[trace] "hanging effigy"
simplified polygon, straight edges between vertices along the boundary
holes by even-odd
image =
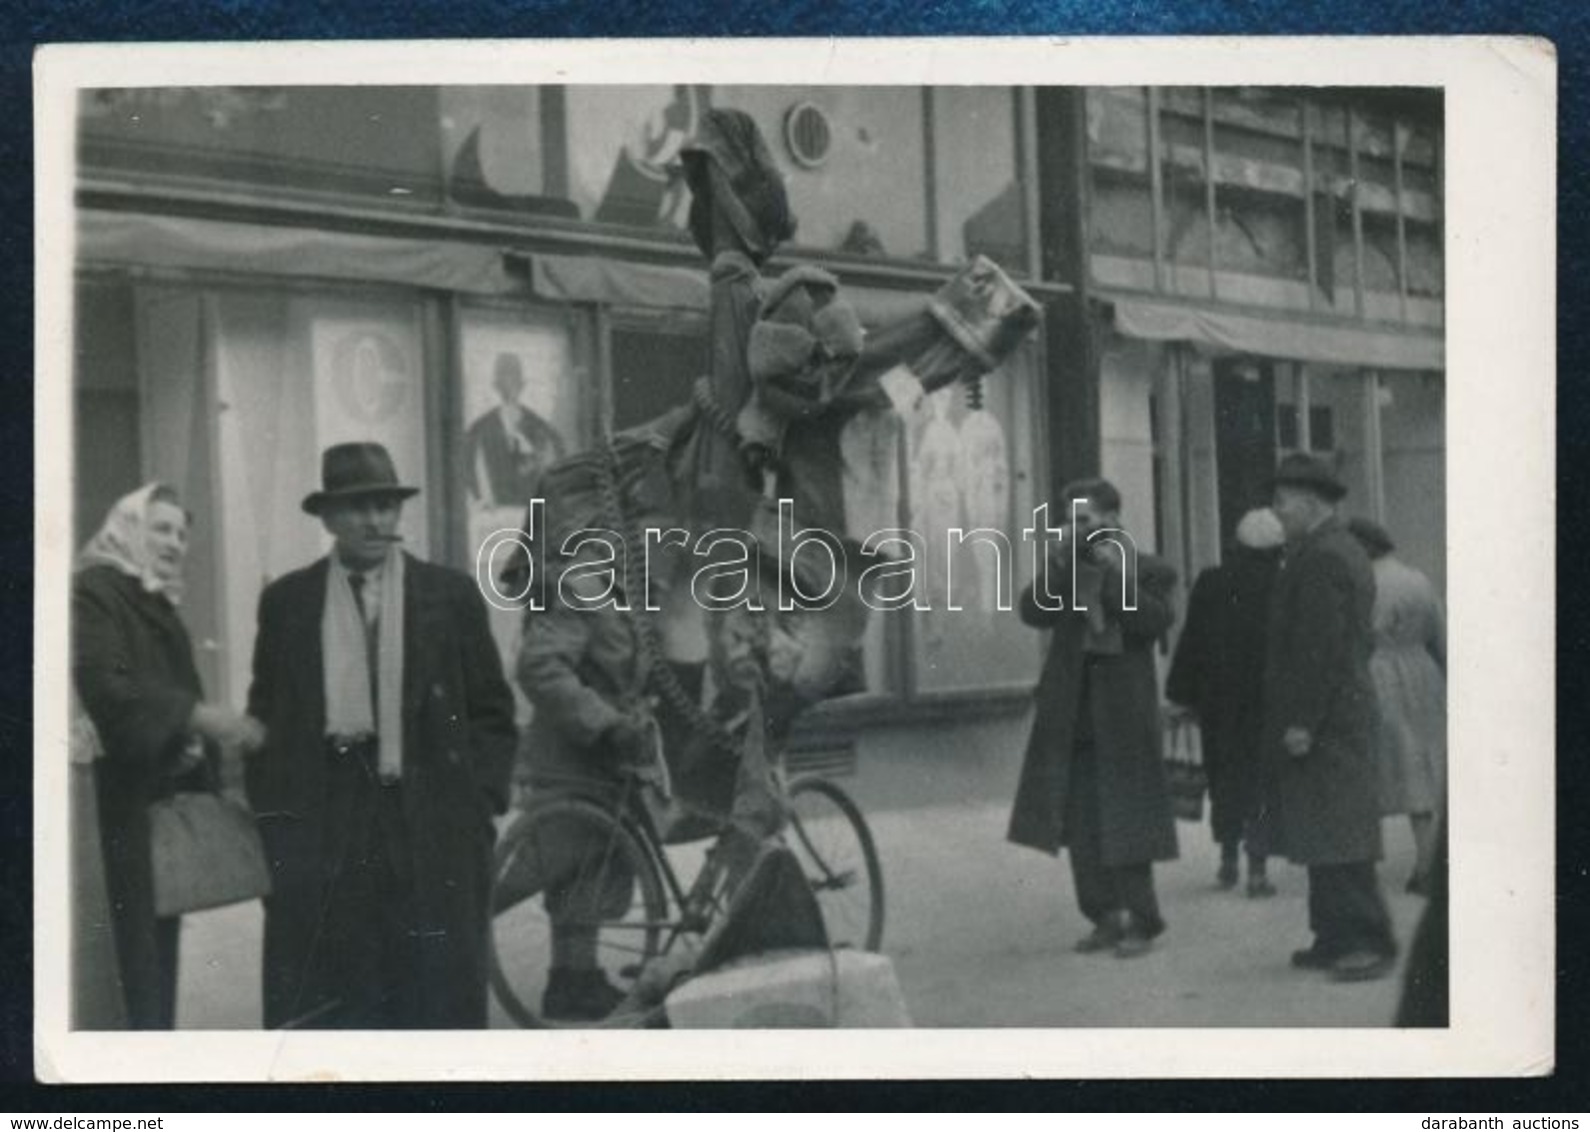
[[[1038,306],[992,261],[978,256],[908,317],[866,333],[834,274],[802,264],[767,282],[759,270],[796,228],[781,177],[753,120],[741,111],[712,109],[682,151],[691,233],[710,268],[709,370],[696,381],[691,401],[547,469],[502,590],[527,596],[527,636],[536,619],[602,614],[626,619],[644,677],[639,687],[615,690],[638,712],[665,716],[659,728],[674,789],[688,809],[731,815],[753,828],[763,820],[757,790],[763,751],[776,752],[799,713],[823,699],[861,688],[860,643],[868,621],[867,572],[890,552],[866,541],[881,520],[893,527],[899,501],[893,463],[899,414],[918,414],[934,392],[989,375],[1038,323]],[[963,438],[949,425],[941,447],[910,489],[927,491],[944,479],[959,508]],[[704,679],[679,678],[702,666]],[[987,457],[985,437],[972,459]]]

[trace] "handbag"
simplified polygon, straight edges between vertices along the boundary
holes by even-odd
[[[153,803],[149,809],[155,914],[166,917],[258,899],[270,893],[270,877],[263,845],[252,814],[240,804],[215,792],[184,791]]]
[[[1208,785],[1206,772],[1198,751],[1199,745],[1193,734],[1196,725],[1190,718],[1167,716],[1165,726],[1168,733],[1164,763],[1168,791],[1175,817],[1183,821],[1199,822],[1203,819],[1204,797]]]

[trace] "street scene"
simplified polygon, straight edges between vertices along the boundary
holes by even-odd
[[[1441,91],[1423,88],[566,85],[103,88],[79,92],[74,301],[71,665],[73,1024],[79,1030],[841,1027],[1447,1027],[1446,365]]]
[[[1261,902],[1215,887],[1217,854],[1205,828],[1182,825],[1183,858],[1164,870],[1160,896],[1170,928],[1160,949],[1137,961],[1074,954],[1071,947],[1089,928],[1075,910],[1064,865],[1006,844],[1007,801],[992,799],[904,810],[866,809],[883,859],[889,906],[882,951],[893,960],[907,1009],[917,1027],[1380,1027],[1390,1023],[1401,988],[1400,978],[1346,986],[1288,966],[1289,953],[1307,941],[1304,873],[1294,868],[1277,870],[1278,896]],[[185,920],[177,1026],[184,1029],[251,1029],[259,1026],[258,968],[261,912],[257,904],[195,914]],[[1389,883],[1388,895],[1399,939],[1409,940],[1425,903]],[[1382,875],[1392,882],[1412,869],[1412,840],[1388,832],[1388,856]],[[492,1010],[492,1028],[512,1026],[500,1009]]]

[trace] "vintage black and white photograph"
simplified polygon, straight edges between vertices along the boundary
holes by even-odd
[[[138,1031],[273,1032],[289,1043],[343,1031],[506,1032],[534,1041],[566,1029],[603,1041],[668,1030],[1176,1031],[1333,1033],[1437,1042],[1454,1034],[1453,895],[1491,875],[1460,848],[1487,802],[1457,785],[1462,757],[1449,656],[1482,649],[1453,616],[1458,572],[1461,461],[1508,462],[1507,447],[1464,451],[1454,416],[1454,294],[1450,84],[1339,67],[1334,82],[1236,66],[1103,82],[1035,64],[949,74],[854,60],[821,79],[763,50],[766,68],[656,63],[597,81],[534,56],[519,71],[377,66],[332,80],[323,65],[155,72],[76,67],[55,95],[69,174],[51,186],[63,222],[55,452],[61,622],[50,660],[60,742],[36,751],[59,829],[51,991],[67,1037]],[[1549,816],[1549,744],[1520,753],[1519,797]]]

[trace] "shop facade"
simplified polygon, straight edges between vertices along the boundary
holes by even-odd
[[[492,532],[518,526],[538,468],[684,401],[706,362],[706,274],[687,233],[677,150],[708,106],[735,106],[755,116],[784,169],[800,230],[769,271],[808,261],[834,270],[866,323],[879,326],[915,308],[974,253],[992,256],[1043,300],[1069,291],[1034,272],[1032,95],[1010,88],[660,87],[117,90],[85,93],[80,109],[76,323],[76,534],[84,538],[117,495],[154,476],[181,487],[197,519],[186,608],[209,686],[236,703],[246,694],[257,597],[265,582],[325,551],[328,539],[298,503],[317,482],[320,450],[343,439],[377,438],[423,493],[405,512],[403,535],[411,551],[473,572]],[[936,549],[951,527],[1000,529],[1018,551],[1045,478],[1043,341],[1035,337],[974,392],[951,388],[888,435],[857,435],[855,458],[887,463],[893,479],[878,520],[917,531]],[[930,555],[922,578],[930,613],[876,617],[870,633],[864,714],[947,697],[1014,702],[1032,683],[1038,641],[1011,639],[994,596],[1002,567],[1007,591],[1030,576],[1028,561],[993,562],[997,550],[971,543]],[[504,656],[512,655],[517,617],[495,613]]]
[[[865,322],[880,326],[912,309],[975,253],[995,259],[1045,306],[1045,328],[975,390],[946,389],[913,418],[855,438],[852,456],[893,470],[878,517],[921,534],[930,551],[920,575],[928,611],[875,616],[867,644],[868,692],[844,704],[808,745],[854,758],[857,744],[941,744],[946,758],[999,748],[1014,759],[1042,642],[998,608],[1002,581],[1019,588],[1031,575],[1021,531],[1066,476],[1097,466],[1122,485],[1133,532],[1190,576],[1210,563],[1278,456],[1293,447],[1333,453],[1353,489],[1348,506],[1384,520],[1417,566],[1444,577],[1439,114],[1259,91],[779,86],[120,89],[84,93],[80,107],[75,340],[75,531],[81,542],[117,496],[151,477],[176,483],[196,516],[185,611],[209,687],[234,703],[246,694],[258,593],[266,582],[324,552],[329,540],[298,504],[318,479],[320,450],[343,439],[380,439],[423,494],[405,510],[407,548],[474,573],[491,532],[518,526],[537,469],[682,401],[706,363],[707,282],[688,235],[677,151],[708,106],[739,107],[755,116],[785,174],[799,230],[768,271],[813,262],[837,273]],[[999,530],[1014,551],[1005,562],[988,540],[951,543],[952,528]],[[493,615],[505,657],[513,654],[517,617]]]
[[[1288,451],[1310,451],[1331,461],[1350,490],[1343,508],[1385,524],[1404,558],[1445,589],[1444,324],[1440,102],[1420,96],[1309,94],[1269,89],[1095,88],[1087,91],[1088,234],[1092,292],[1100,322],[1101,465],[1122,487],[1136,525],[1188,580],[1218,560],[1243,512],[1267,501],[1269,474]]]

